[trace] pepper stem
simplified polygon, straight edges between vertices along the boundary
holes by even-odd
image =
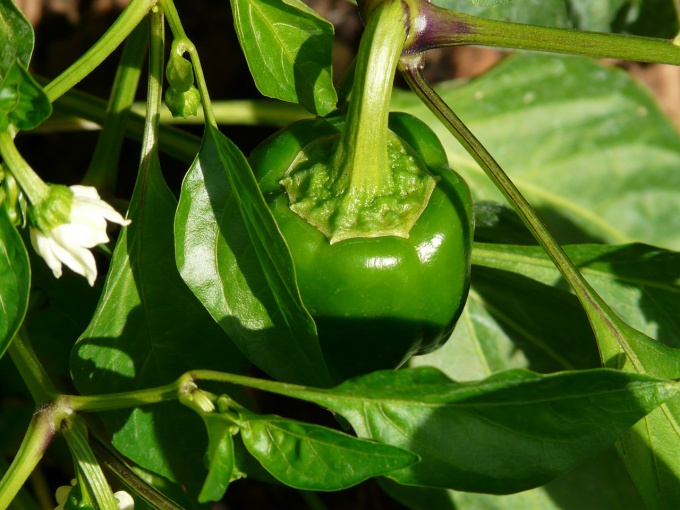
[[[392,184],[388,170],[388,130],[389,110],[394,78],[407,33],[406,16],[401,0],[386,0],[367,14],[366,28],[361,40],[357,61],[353,90],[346,122],[335,157],[335,165],[339,173],[338,185],[349,179],[349,195],[364,194],[374,195]]]
[[[415,151],[389,129],[389,109],[394,77],[408,33],[408,8],[402,0],[375,0],[366,11],[366,28],[360,44],[351,99],[344,126],[338,134],[319,138],[305,146],[281,182],[288,194],[291,209],[327,236],[331,244],[347,239],[392,236],[407,238],[411,228],[426,207],[437,183]]]

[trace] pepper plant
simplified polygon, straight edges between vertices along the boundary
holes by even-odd
[[[240,101],[211,101],[198,50],[183,27],[182,13],[193,7],[168,0],[132,0],[97,42],[57,78],[31,75],[34,30],[12,0],[0,0],[0,186],[0,353],[3,357],[0,421],[0,508],[198,508],[223,500],[231,509],[238,486],[287,487],[290,507],[339,508],[344,499],[335,492],[370,486],[387,506],[416,509],[674,509],[680,497],[679,300],[680,137],[649,95],[624,72],[594,58],[680,65],[675,2],[579,1],[361,0],[357,7],[365,27],[354,63],[344,76],[332,77],[333,25],[299,0],[231,0],[234,27],[254,81],[264,98],[249,105],[260,114],[239,118]],[[98,123],[103,128],[81,183],[45,183],[43,170],[27,163],[31,129],[58,129],[64,115]],[[476,45],[520,50],[474,81],[430,85],[424,76],[425,54],[435,48]],[[108,102],[79,91],[77,86],[121,45],[123,49]],[[220,129],[220,124],[241,122],[282,127],[247,156]],[[142,142],[135,186],[130,196],[115,196],[125,137]],[[170,189],[161,173],[161,154],[183,162],[187,169],[180,189]],[[202,139],[172,124],[174,117],[203,124]],[[62,478],[52,487],[44,482],[43,457]],[[134,103],[142,76],[146,76],[145,108],[141,114]],[[393,88],[398,73],[411,90]]]

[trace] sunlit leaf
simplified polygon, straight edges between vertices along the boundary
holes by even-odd
[[[0,0],[0,81],[4,78],[6,74],[12,66],[17,60],[21,61],[26,67],[29,64],[34,45],[34,34],[32,26],[21,11],[17,7],[14,0]]]
[[[175,223],[177,264],[184,280],[219,324],[230,336],[248,358],[266,372],[277,379],[314,385],[329,386],[329,378],[316,335],[316,326],[302,303],[295,279],[293,263],[289,251],[261,194],[246,159],[236,146],[214,128],[208,127],[198,156],[184,181]]]
[[[21,237],[12,223],[5,207],[0,203],[0,358],[4,354],[21,325],[23,321],[28,305],[31,271],[27,252]]]
[[[264,95],[282,100],[301,104],[311,112],[320,115],[326,115],[335,108],[337,97],[332,81],[331,66],[331,50],[333,39],[333,26],[314,11],[299,0],[231,0],[236,31],[251,73],[260,92]]]
[[[243,441],[249,452],[276,478],[287,485],[303,490],[332,491],[348,488],[369,478],[389,473],[419,462],[417,456],[401,448],[357,438],[325,427],[274,416],[260,416],[244,412],[241,433]]]
[[[49,117],[52,111],[51,103],[40,86],[30,74],[22,63],[18,59],[9,69],[0,83],[0,130],[6,130],[10,124],[20,129],[29,130],[36,127]]]
[[[143,162],[128,214],[133,223],[122,230],[114,252],[102,297],[91,322],[74,347],[71,358],[73,378],[79,390],[85,394],[128,391],[170,383],[185,371],[201,367],[238,373],[243,371],[248,365],[231,341],[214,322],[180,277],[175,264],[173,236],[173,218],[177,202],[162,178],[156,153],[152,153]],[[197,492],[203,480],[203,464],[202,453],[206,439],[200,420],[192,411],[177,403],[171,402],[151,407],[111,412],[102,415],[117,449],[143,467],[189,487]]]

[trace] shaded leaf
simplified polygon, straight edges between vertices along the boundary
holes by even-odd
[[[0,202],[0,358],[4,353],[22,324],[28,305],[31,271],[27,252],[21,237],[12,223],[5,207]]]
[[[209,438],[208,455],[209,468],[207,477],[198,496],[199,503],[205,503],[211,501],[221,501],[229,485],[239,471],[235,469],[234,442],[232,436],[238,431],[238,427],[232,422],[224,419],[219,414],[204,414],[202,417],[207,429]]]
[[[502,494],[524,490],[541,485],[609,447],[631,426],[656,407],[676,394],[675,383],[661,381],[646,376],[603,369],[542,375],[523,370],[512,370],[498,373],[484,380],[471,383],[456,383],[434,368],[423,367],[392,372],[378,372],[350,380],[331,390],[286,390],[285,394],[312,401],[336,411],[348,420],[360,436],[408,449],[421,457],[421,463],[393,473],[389,477],[403,484],[450,488],[459,490]]]
[[[508,206],[497,202],[485,201],[479,201],[474,204],[474,214],[475,224],[474,241],[481,242],[501,244],[526,245],[538,245],[538,243],[524,224],[517,213]]]
[[[673,38],[677,32],[677,15],[672,0],[646,0],[642,2],[638,0],[600,0],[596,2],[589,0],[564,0],[567,5],[574,28],[604,32],[623,32],[654,37]]]
[[[574,295],[518,275],[473,266],[471,291],[466,307],[450,339],[442,348],[428,355],[411,357],[410,366],[435,366],[457,381],[482,379],[496,372],[512,368],[526,368],[543,373],[578,369],[599,368],[600,360],[593,334],[584,312]]]
[[[574,296],[567,292],[516,274],[472,266],[472,289],[466,308],[452,336],[443,348],[427,355],[412,357],[410,366],[432,365],[443,371],[455,381],[482,379],[494,372],[515,367],[523,367],[541,371],[569,368],[593,368],[601,365],[593,335],[582,308]],[[459,505],[464,509],[495,510],[523,510],[527,508],[539,508],[543,510],[620,510],[629,509],[642,510],[644,506],[622,462],[610,451],[605,455],[581,465],[543,487],[512,495],[500,496],[398,486],[391,486],[388,492],[411,509],[443,510]]]
[[[208,126],[201,149],[183,184],[175,222],[177,264],[184,280],[210,313],[250,360],[270,375],[280,380],[325,386],[330,385],[330,378],[323,359],[316,334],[316,326],[302,302],[297,287],[291,255],[261,194],[246,159],[236,146],[214,128]]]
[[[680,325],[676,312],[680,303],[680,273],[678,269],[680,254],[646,245],[635,244],[622,246],[587,245],[564,247],[589,282],[622,319],[640,331],[653,335],[671,346],[678,347],[680,340]],[[623,436],[619,449],[647,505],[652,509],[671,510],[680,493],[680,463],[672,453],[680,447],[680,399],[674,398],[648,416]],[[621,327],[618,336],[603,330],[598,337],[603,359],[608,366],[636,373],[646,373],[655,377],[676,378],[680,375],[680,356],[678,352],[627,327]],[[476,245],[475,263],[520,273],[548,284],[566,286],[561,276],[539,248],[486,245]]]
[[[620,456],[628,467],[639,491],[642,495],[649,510],[672,510],[676,508],[680,490],[680,466],[675,453],[680,446],[680,438],[677,433],[680,414],[680,400],[676,397],[665,406],[654,411],[624,434],[618,446]]]
[[[392,446],[358,438],[324,427],[273,416],[260,416],[250,413],[241,413],[241,436],[248,451],[276,478],[287,485],[303,490],[334,491],[350,487],[375,476],[384,475],[418,462],[418,457],[409,451]]]
[[[6,130],[10,124],[24,130],[29,130],[36,127],[49,117],[52,111],[51,103],[40,86],[29,73],[23,63],[18,60],[9,68],[0,85],[0,130]]]
[[[173,239],[173,217],[176,206],[176,200],[162,178],[156,153],[151,153],[142,164],[128,214],[133,223],[122,230],[114,252],[102,297],[92,320],[72,351],[71,360],[73,380],[83,394],[119,392],[151,387],[172,382],[185,371],[201,367],[237,373],[244,371],[248,365],[231,341],[214,322],[182,280],[175,266]],[[184,485],[197,492],[202,481],[205,434],[199,420],[192,411],[174,401],[150,407],[110,412],[102,414],[116,448],[139,465]]]
[[[0,80],[2,80],[14,63],[18,60],[22,62],[26,67],[29,64],[34,45],[34,33],[31,25],[22,12],[18,9],[13,0],[0,0]]]
[[[663,115],[650,95],[624,72],[585,58],[522,54],[509,58],[479,79],[460,86],[450,83],[439,86],[439,92],[493,155],[540,214],[561,243],[605,242],[618,244],[640,241],[670,248],[680,248],[680,138],[671,122]],[[495,187],[468,155],[416,97],[409,93],[394,94],[393,107],[413,114],[427,121],[444,143],[452,167],[466,178],[476,200],[504,201]]]
[[[680,318],[677,313],[680,308],[680,253],[642,244],[616,246],[604,245],[582,245],[564,246],[565,250],[592,286],[617,314],[631,326],[674,347],[680,347]],[[546,284],[568,290],[568,286],[559,272],[541,248],[477,243],[473,251],[473,264],[520,274]]]
[[[451,10],[462,12],[485,18],[529,24],[564,27],[569,27],[570,24],[564,0],[516,0],[512,1],[482,0],[436,0],[432,3]]]
[[[644,36],[670,39],[675,37],[680,29],[679,24],[679,14],[674,0],[646,0],[643,2],[631,2],[630,11],[632,15],[627,15],[622,31],[633,34]]]
[[[485,18],[538,25],[553,26],[603,32],[620,32],[662,38],[673,38],[677,32],[678,19],[673,0],[551,0],[547,1],[529,0],[436,0],[436,4],[457,11]]]
[[[333,86],[331,70],[331,50],[333,39],[333,26],[314,11],[299,0],[231,0],[236,31],[251,73],[260,92],[266,96],[300,104],[311,112],[322,116],[331,112],[335,107],[337,96]]]
[[[406,486],[397,484],[388,480],[381,480],[380,484],[389,495],[412,510],[531,510],[645,510],[646,508],[615,451],[612,449],[597,458],[579,465],[577,468],[542,487],[527,491],[509,495],[495,495]]]

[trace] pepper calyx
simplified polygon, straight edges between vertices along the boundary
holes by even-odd
[[[351,187],[349,182],[341,177],[332,163],[327,157],[328,153],[336,150],[340,140],[340,135],[322,137],[312,142],[301,151],[281,183],[288,195],[290,208],[323,233],[332,244],[346,239],[391,236],[408,238],[409,232],[426,207],[438,180],[430,174],[424,164],[410,146],[394,133],[389,130],[387,138],[388,165],[381,186]]]

